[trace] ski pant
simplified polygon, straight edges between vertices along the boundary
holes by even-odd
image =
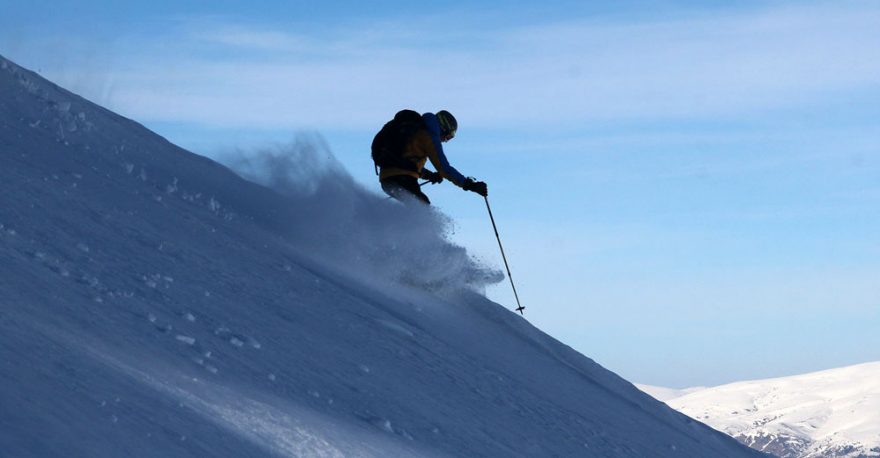
[[[430,200],[421,190],[417,178],[409,175],[395,175],[384,179],[380,181],[383,191],[391,197],[403,202],[414,197],[425,204],[430,205]]]

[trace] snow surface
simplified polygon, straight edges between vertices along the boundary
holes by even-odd
[[[70,93],[0,57],[0,413],[0,455],[17,457],[264,456],[345,457],[443,456],[740,457],[759,455],[732,439],[667,407],[480,294],[482,286],[503,278],[448,241],[449,221],[432,209],[405,206],[358,187],[317,142],[308,142],[253,157],[235,167],[272,187],[249,182],[215,162],[180,149],[141,126]]]
[[[666,401],[669,405],[684,413],[731,435],[754,447],[785,457],[857,457],[880,456],[880,362],[876,362],[794,376],[764,380],[740,382],[707,389]]]

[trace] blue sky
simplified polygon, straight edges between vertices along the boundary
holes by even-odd
[[[488,181],[494,212],[529,321],[633,382],[680,387],[793,374],[880,359],[880,112],[880,4],[868,1],[802,2],[524,2],[444,2],[431,11],[412,2],[64,2],[0,2],[0,53],[82,95],[141,122],[184,147],[209,156],[291,140],[299,132],[319,132],[358,182],[378,190],[367,150],[373,134],[398,108],[452,111],[462,124],[458,137],[446,146],[451,162],[464,173]],[[479,255],[501,265],[482,201],[447,184],[428,190],[434,202],[457,221],[456,239]],[[499,302],[514,305],[508,285],[502,284],[488,293]]]

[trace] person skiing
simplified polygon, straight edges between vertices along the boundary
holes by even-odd
[[[425,179],[434,184],[442,182],[444,178],[463,189],[485,197],[488,193],[487,183],[464,176],[450,164],[441,145],[455,137],[458,125],[452,114],[445,110],[435,113],[425,113],[421,115],[411,110],[402,110],[377,133],[372,146],[373,156],[382,189],[390,196],[401,201],[409,200],[413,197],[425,204],[430,204],[430,200],[421,190],[418,179]],[[436,172],[424,168],[427,161],[431,162]]]

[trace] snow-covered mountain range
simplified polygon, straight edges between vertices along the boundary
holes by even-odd
[[[876,362],[788,377],[735,383],[711,388],[699,389],[691,393],[664,399],[667,404],[688,415],[734,437],[756,449],[784,458],[856,458],[880,456],[880,362]],[[639,386],[659,399],[671,393],[649,386]]]
[[[0,57],[0,417],[0,455],[13,457],[226,456],[379,457],[448,456],[460,457],[575,456],[608,457],[747,457],[761,454],[649,397],[621,378],[545,334],[514,313],[479,294],[484,285],[502,278],[446,239],[448,221],[432,208],[409,208],[360,187],[315,142],[305,142],[275,154],[253,154],[237,164],[241,173],[263,181],[259,185],[208,159],[183,150],[141,126],[62,89]]]
[[[706,389],[706,387],[694,387],[682,389],[678,389],[642,384],[636,384],[637,387],[657,399],[664,402]]]

